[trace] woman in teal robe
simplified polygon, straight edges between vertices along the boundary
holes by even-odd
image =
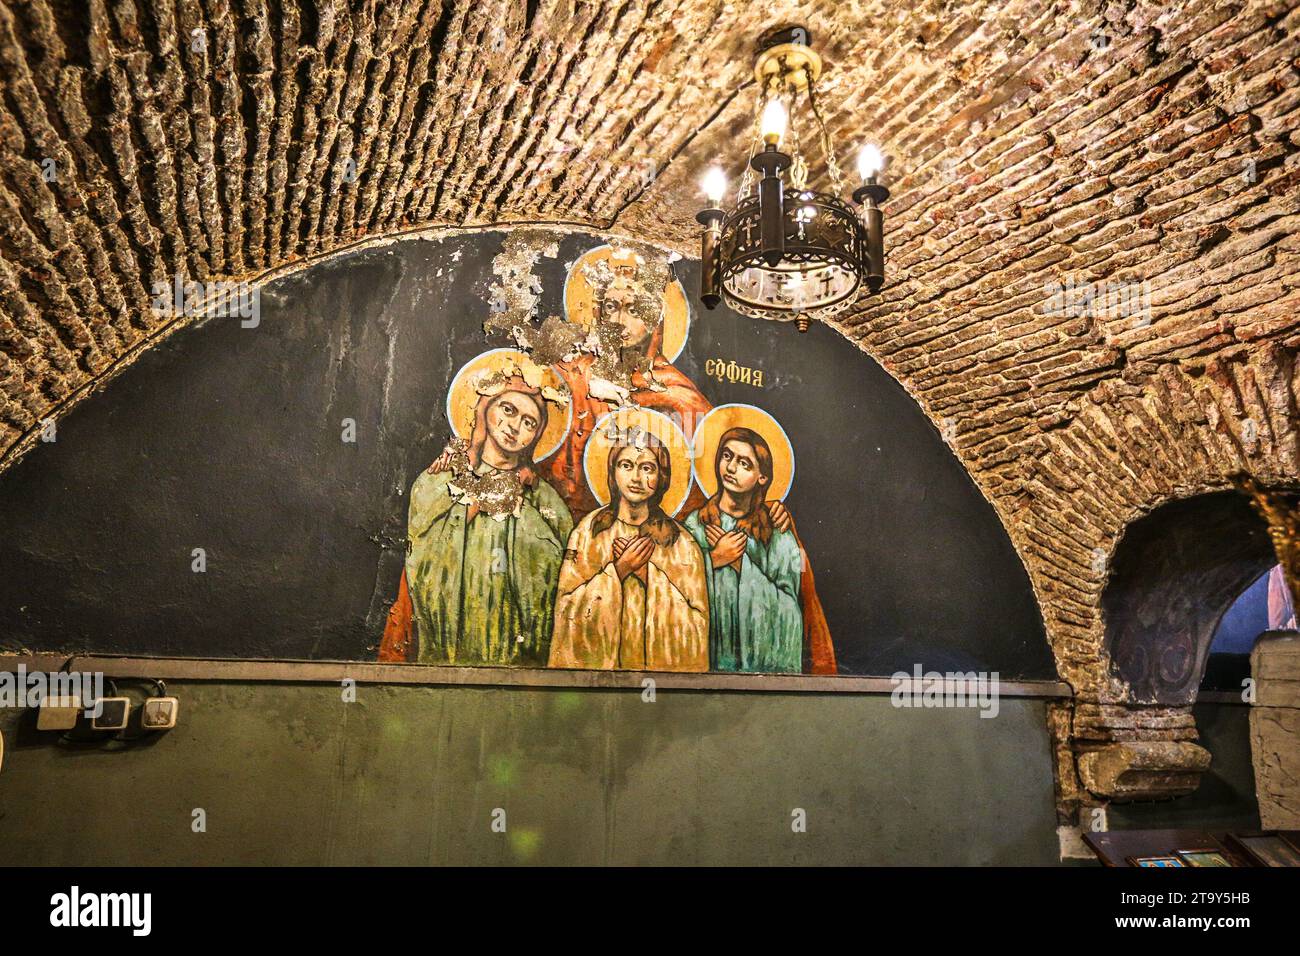
[[[711,670],[795,674],[802,670],[803,616],[800,601],[802,563],[801,550],[794,532],[776,530],[763,494],[772,479],[772,459],[768,444],[756,431],[735,427],[722,435],[714,462],[718,492],[686,519],[685,526],[705,554],[710,618],[709,644]]]
[[[474,427],[467,451],[447,455],[415,480],[411,493],[408,522],[408,553],[398,599],[390,613],[379,659],[453,665],[547,665],[553,624],[555,595],[565,544],[574,524],[562,497],[531,467],[534,447],[546,425],[546,404],[539,392],[518,377],[510,379],[503,390],[478,399]]]

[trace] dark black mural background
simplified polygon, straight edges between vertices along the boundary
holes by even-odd
[[[242,329],[238,319],[213,319],[172,336],[58,423],[57,441],[39,446],[0,478],[0,648],[233,658],[372,659],[401,570],[408,488],[450,436],[444,410],[445,388],[464,361],[506,339],[485,340],[482,327],[503,233],[491,232],[371,249],[320,265],[263,289],[260,326]],[[744,402],[765,408],[783,423],[796,449],[796,475],[788,503],[809,552],[843,672],[884,675],[911,667],[999,669],[1003,677],[1052,678],[1054,667],[1027,577],[994,513],[926,418],[901,387],[854,345],[823,326],[801,336],[791,327],[701,309],[694,296],[696,265],[678,262],[695,317],[686,350],[676,363],[714,404]],[[571,233],[560,238],[558,256],[539,260],[541,315],[561,314],[565,264],[603,240]],[[715,381],[703,371],[713,357],[764,370],[764,387]],[[195,547],[206,550],[207,572],[191,571]],[[342,442],[343,419],[355,419],[357,442]]]

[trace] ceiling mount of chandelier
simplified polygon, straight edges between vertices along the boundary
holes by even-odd
[[[754,71],[758,85],[753,132],[734,207],[729,211],[721,207],[727,181],[720,167],[708,170],[702,185],[711,205],[696,216],[703,228],[700,298],[710,310],[723,300],[734,310],[753,317],[795,322],[805,332],[813,320],[825,320],[849,308],[866,287],[873,294],[884,284],[883,216],[879,206],[890,194],[876,179],[885,163],[877,146],[864,145],[857,164],[863,184],[851,195],[859,210],[841,197],[845,185],[816,98],[816,84],[822,69],[821,57],[810,47],[810,33],[804,26],[784,26],[769,31],[760,38]],[[829,181],[830,192],[811,189],[800,114],[811,116],[810,126]]]

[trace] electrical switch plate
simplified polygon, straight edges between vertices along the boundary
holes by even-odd
[[[37,730],[69,730],[74,728],[82,708],[80,698],[74,695],[48,696],[41,701],[37,719]]]
[[[125,697],[104,697],[97,700],[97,710],[92,717],[92,728],[100,731],[119,730],[126,728],[129,719],[130,707],[130,699]]]
[[[154,697],[144,700],[141,727],[146,730],[161,730],[175,728],[179,707],[179,700],[175,697]]]

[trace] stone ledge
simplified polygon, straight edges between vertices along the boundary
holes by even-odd
[[[1195,791],[1199,785],[1201,774],[1210,767],[1211,757],[1208,751],[1196,744],[1184,741],[1148,741],[1119,743],[1078,753],[1076,763],[1081,783],[1094,796],[1119,803],[1140,800],[1169,798],[1187,795]]]

